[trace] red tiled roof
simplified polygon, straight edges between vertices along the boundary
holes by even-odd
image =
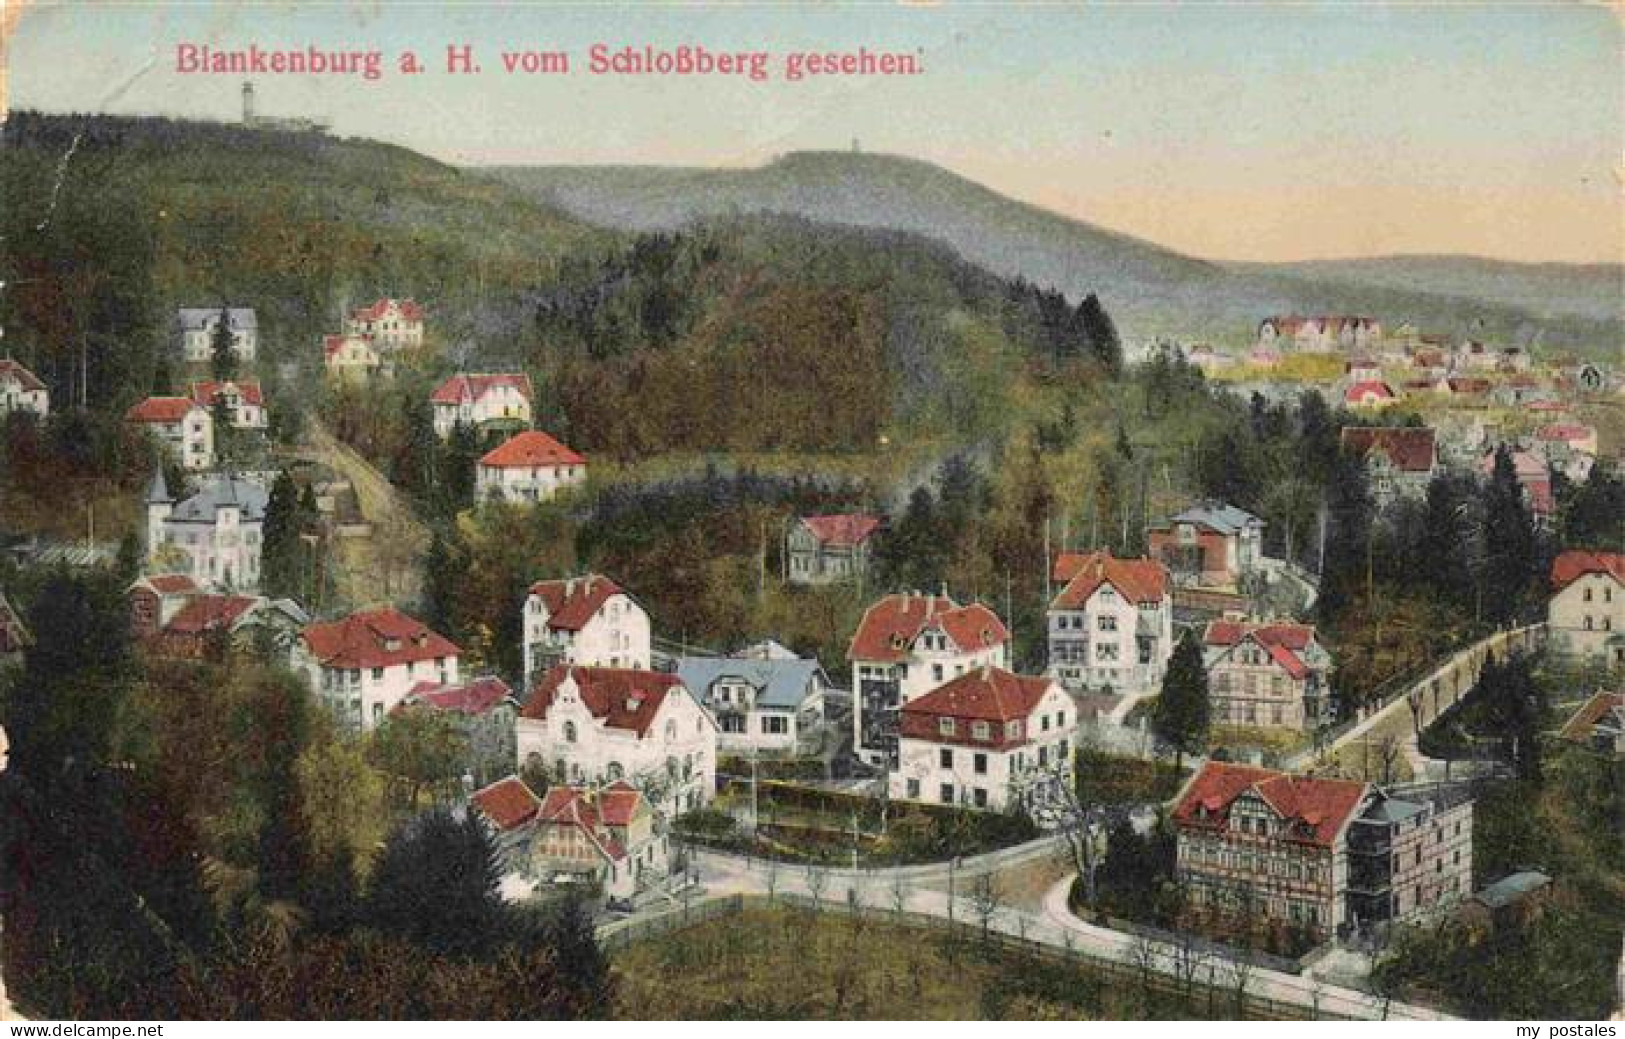
[[[618,783],[595,798],[584,788],[551,786],[536,817],[543,823],[578,827],[610,858],[617,860],[625,857],[625,848],[603,827],[628,825],[639,794],[625,783]],[[624,818],[626,822],[616,822],[606,817],[606,812],[613,812],[617,818]],[[630,805],[622,792],[631,793]],[[606,806],[604,800],[607,795],[612,803]]]
[[[1463,394],[1480,394],[1488,392],[1491,386],[1490,380],[1481,378],[1472,378],[1456,377],[1445,380],[1447,386],[1452,393]]]
[[[198,592],[200,588],[191,576],[183,574],[157,574],[142,579],[157,592],[163,595],[189,594]]]
[[[1590,743],[1594,727],[1616,710],[1625,709],[1625,693],[1615,692],[1598,692],[1583,704],[1562,727],[1558,736],[1566,740]]]
[[[902,708],[905,729],[910,715],[931,719],[945,717],[1002,722],[1027,718],[1054,684],[1050,678],[1018,675],[1000,668],[985,667],[972,670],[905,704]]]
[[[548,671],[536,685],[521,713],[522,718],[544,720],[567,673],[577,685],[581,699],[593,717],[602,720],[606,727],[629,731],[641,738],[649,731],[669,691],[683,685],[676,675],[641,670],[558,665]]]
[[[826,545],[841,547],[856,546],[869,538],[880,527],[882,520],[878,517],[865,514],[838,514],[801,517],[801,521],[813,534],[818,541]]]
[[[497,676],[486,676],[458,685],[444,685],[427,681],[418,683],[405,696],[395,710],[411,705],[421,705],[435,710],[466,715],[480,715],[514,697],[511,688]]]
[[[498,373],[494,374],[458,374],[446,380],[431,395],[431,403],[452,405],[476,401],[492,390],[504,386],[513,386],[528,400],[533,398],[532,384],[527,374]]]
[[[892,594],[883,598],[866,611],[849,645],[848,660],[893,662],[907,659],[912,642],[929,625],[939,626],[963,652],[968,652],[1002,644],[1009,640],[1009,632],[992,610],[979,603],[960,606],[947,596]]]
[[[422,660],[460,656],[457,646],[419,621],[391,607],[380,609],[355,613],[338,621],[307,626],[301,636],[311,653],[323,666],[337,668],[389,667]]]
[[[598,611],[609,598],[624,592],[615,582],[601,575],[591,574],[583,577],[540,581],[531,586],[530,594],[541,598],[548,612],[547,626],[553,630],[579,631]]]
[[[1625,555],[1615,553],[1595,552],[1580,550],[1570,550],[1562,553],[1554,560],[1551,572],[1552,592],[1560,591],[1582,576],[1593,573],[1610,575],[1618,583],[1625,584]]]
[[[1341,442],[1343,447],[1355,451],[1363,457],[1376,448],[1381,448],[1399,469],[1409,472],[1431,472],[1435,462],[1435,430],[1427,427],[1350,427],[1341,429]]]
[[[147,398],[133,406],[126,413],[125,419],[132,422],[173,424],[183,421],[186,415],[197,405],[188,397],[156,396]]]
[[[329,360],[351,341],[357,341],[367,344],[370,350],[372,346],[371,336],[340,334],[330,334],[323,337],[324,353]]]
[[[239,619],[260,601],[254,597],[219,595],[195,595],[180,609],[163,629],[168,634],[199,634],[223,628],[229,630]]]
[[[630,825],[634,818],[642,799],[641,793],[624,780],[619,780],[600,791],[597,800],[597,806],[600,817],[606,825],[624,827]]]
[[[483,456],[479,464],[489,468],[568,466],[585,465],[585,458],[543,431],[532,430],[516,435]]]
[[[1536,433],[1537,439],[1564,442],[1587,439],[1591,437],[1594,432],[1591,427],[1578,424],[1555,424],[1542,427]]]
[[[209,381],[192,382],[191,387],[192,400],[201,406],[207,407],[212,405],[216,397],[228,385],[235,386],[243,403],[254,406],[263,406],[263,398],[260,384],[253,380],[225,382]]]
[[[1354,402],[1369,398],[1384,399],[1393,399],[1394,393],[1384,382],[1368,380],[1352,384],[1345,393],[1345,401]]]
[[[1222,826],[1235,799],[1251,789],[1282,817],[1305,827],[1300,838],[1321,847],[1331,847],[1342,827],[1363,801],[1367,788],[1364,783],[1294,776],[1264,768],[1209,761],[1191,782],[1174,812],[1175,823],[1192,828]],[[1205,809],[1205,818],[1198,810]]]
[[[1160,602],[1167,594],[1168,572],[1159,562],[1147,559],[1117,559],[1104,551],[1084,554],[1062,553],[1055,563],[1054,577],[1068,582],[1051,604],[1052,609],[1080,609],[1102,585],[1109,584],[1128,600],[1135,603]]]
[[[1305,649],[1314,637],[1315,630],[1312,626],[1282,623],[1252,625],[1233,621],[1215,621],[1210,623],[1204,633],[1204,644],[1215,647],[1231,647],[1246,639],[1251,639],[1267,652],[1273,661],[1295,679],[1303,679],[1308,673],[1308,667],[1299,654]]]
[[[15,378],[24,391],[35,391],[47,389],[45,384],[33,373],[18,362],[10,358],[0,358],[0,376],[10,376]]]
[[[375,321],[381,319],[387,312],[392,304],[396,304],[403,320],[416,322],[423,320],[423,309],[414,300],[408,299],[398,301],[388,298],[381,298],[372,304],[352,309],[351,319],[358,321]]]
[[[1569,410],[1569,406],[1566,402],[1559,400],[1534,400],[1525,403],[1524,408],[1529,411],[1548,412],[1565,412]]]
[[[498,830],[506,832],[525,824],[537,816],[542,803],[524,782],[518,776],[510,776],[475,792],[471,799],[474,806],[486,816]]]

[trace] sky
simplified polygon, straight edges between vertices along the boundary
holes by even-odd
[[[1625,62],[1620,17],[1605,7],[1570,4],[1227,3],[1202,5],[949,3],[677,4],[386,2],[314,3],[5,3],[10,107],[237,119],[243,75],[179,72],[180,46],[381,51],[383,76],[254,75],[261,113],[330,119],[334,133],[379,138],[458,164],[644,164],[746,167],[792,150],[860,147],[930,160],[1013,197],[1202,257],[1266,262],[1406,253],[1460,253],[1523,261],[1625,262]],[[774,73],[763,83],[740,77],[593,76],[587,64],[593,44],[769,51]],[[787,81],[780,72],[786,54],[862,49],[913,56],[922,68],[913,76],[836,76]],[[505,73],[502,52],[566,52],[569,75]],[[446,47],[472,45],[479,74],[447,74]],[[397,72],[398,56],[410,49],[426,68],[416,75]]]

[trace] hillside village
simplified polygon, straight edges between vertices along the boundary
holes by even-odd
[[[109,975],[202,1015],[226,1009],[176,950],[223,926],[322,951],[372,929],[433,962],[499,941],[495,913],[543,911],[550,1004],[518,1012],[603,1016],[604,957],[726,898],[927,918],[1166,977],[1185,994],[1224,964],[1252,1016],[1605,1016],[1614,1009],[1625,876],[1617,838],[1625,752],[1625,380],[1614,343],[1538,343],[1437,333],[1404,314],[1258,314],[1251,327],[1143,337],[1115,323],[1109,287],[1082,297],[975,267],[934,242],[760,216],[632,235],[584,227],[473,175],[446,170],[429,218],[455,226],[477,205],[509,206],[559,250],[545,259],[472,238],[389,238],[389,178],[343,162],[317,168],[359,246],[289,240],[327,280],[248,274],[249,225],[183,244],[74,202],[91,190],[184,224],[199,197],[94,167],[71,173],[53,232],[7,248],[26,282],[6,297],[0,380],[0,701],[19,813],[40,828],[32,868],[102,876],[83,908],[117,921],[119,950],[163,949]],[[140,991],[96,989],[98,951],[60,891],[44,883],[7,901],[5,970],[14,1001],[52,1016],[140,1010]],[[192,148],[230,169],[252,148],[329,157],[369,147],[292,128],[105,120],[88,146],[160,166],[164,147]],[[69,119],[21,114],[7,124],[6,180],[31,199]],[[491,873],[501,907],[469,908],[452,866],[412,879],[423,860]],[[60,258],[101,251],[104,266],[84,282]],[[165,921],[161,941],[125,908],[135,897]]]

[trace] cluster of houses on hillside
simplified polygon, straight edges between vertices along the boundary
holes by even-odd
[[[387,376],[393,373],[396,358],[405,352],[418,350],[423,346],[425,337],[425,316],[423,308],[414,300],[386,298],[352,309],[345,318],[343,332],[323,336],[323,357],[327,374],[334,379],[364,381],[375,376]]]

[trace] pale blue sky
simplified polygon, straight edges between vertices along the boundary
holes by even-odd
[[[866,148],[929,158],[1006,193],[1201,255],[1265,260],[1396,252],[1469,252],[1517,259],[1618,260],[1625,233],[1619,174],[1625,127],[1620,24],[1606,9],[1573,5],[1377,6],[1371,4],[1028,6],[994,4],[906,7],[884,4],[701,6],[421,3],[72,4],[29,9],[11,41],[11,104],[20,107],[235,118],[241,77],[176,74],[174,44],[353,47],[417,51],[431,71],[379,80],[256,76],[262,112],[329,117],[338,133],[384,138],[453,162],[756,164],[788,149],[844,148],[855,135]],[[878,48],[923,53],[927,73],[914,78],[798,82],[594,77],[585,73],[587,47],[595,42],[785,50]],[[500,50],[530,47],[571,51],[577,72],[569,77],[510,76],[500,70]],[[485,72],[457,78],[440,71],[449,42],[474,43]]]

